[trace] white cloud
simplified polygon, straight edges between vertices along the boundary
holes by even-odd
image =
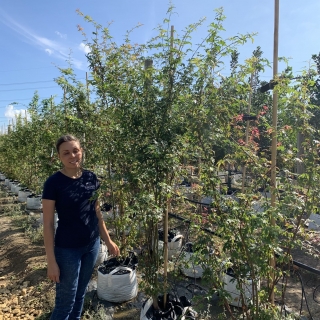
[[[69,53],[74,45],[68,45],[68,46],[57,41],[51,40],[45,37],[41,36],[30,30],[26,27],[22,25],[3,12],[0,7],[0,21],[6,25],[17,33],[25,39],[32,45],[37,47],[44,51],[51,56],[65,61],[69,59],[70,57]],[[72,58],[72,62],[75,67],[79,69],[84,70],[84,62],[73,57]],[[59,37],[60,35],[64,36],[64,35],[59,33]],[[84,47],[83,51],[86,49]]]
[[[67,35],[65,34],[60,33],[59,31],[55,31],[55,35],[56,33],[60,38],[65,39],[67,38]]]
[[[84,65],[82,61],[78,60],[74,60],[76,59],[72,60],[72,63],[77,69],[82,70],[86,70],[84,67]]]
[[[78,49],[86,54],[90,53],[91,50],[89,46],[83,43],[80,43],[79,47],[78,48]]]
[[[21,116],[23,119],[26,115],[26,109],[15,109],[13,105],[8,105],[5,110],[5,117],[9,119],[9,120],[14,119],[15,119],[16,116],[21,115]]]

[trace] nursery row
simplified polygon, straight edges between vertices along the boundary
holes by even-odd
[[[56,80],[64,92],[62,103],[56,103],[53,97],[41,101],[36,92],[28,107],[28,118],[18,117],[5,134],[0,136],[0,166],[15,194],[27,186],[36,195],[41,193],[44,181],[60,167],[55,148],[55,140],[64,133],[71,133],[79,138],[84,149],[84,167],[96,172],[100,179],[99,200],[112,208],[111,219],[115,239],[124,254],[129,250],[140,248],[144,253],[138,261],[143,275],[141,288],[152,297],[154,308],[159,307],[157,297],[170,292],[169,278],[177,269],[170,270],[171,245],[182,243],[183,248],[191,248],[187,243],[192,242],[193,265],[204,267],[202,277],[207,286],[209,298],[218,293],[228,313],[233,314],[228,297],[228,279],[220,274],[224,261],[230,261],[242,303],[247,319],[276,319],[278,310],[274,307],[274,298],[283,302],[286,287],[275,294],[275,286],[290,265],[292,248],[298,245],[304,236],[303,221],[318,210],[320,193],[319,142],[319,124],[314,120],[319,112],[315,94],[318,78],[316,67],[305,71],[293,82],[290,67],[281,72],[274,88],[279,94],[278,123],[275,128],[272,123],[271,96],[269,92],[261,92],[259,74],[268,64],[259,46],[244,63],[239,62],[237,48],[253,38],[251,34],[239,35],[225,40],[222,35],[224,15],[219,9],[216,18],[209,26],[205,41],[197,46],[191,43],[192,33],[203,21],[188,26],[182,34],[166,32],[168,20],[159,29],[159,34],[143,45],[133,43],[128,32],[122,44],[115,43],[108,27],[104,28],[88,16],[84,16],[90,30],[80,29],[90,50],[87,56],[90,73],[86,85],[78,81],[72,68],[59,68],[61,74]],[[168,219],[170,212],[187,219],[189,239],[178,237],[172,242],[167,241],[167,231],[175,227],[175,219]],[[271,137],[277,137],[277,182],[271,181]],[[259,190],[275,194],[276,200],[273,206]],[[220,70],[230,60],[229,76],[221,76]],[[246,303],[248,278],[251,286],[250,302]],[[163,246],[159,237],[159,228],[163,231]],[[219,247],[215,236],[205,230],[213,231],[219,238]],[[237,199],[229,195],[237,189]],[[204,202],[206,206],[197,206],[197,202]],[[19,180],[21,185],[15,185],[13,180]],[[297,139],[303,142],[296,148]],[[277,264],[273,258],[277,253]],[[181,250],[189,255],[191,251]],[[92,29],[94,36],[89,38]]]

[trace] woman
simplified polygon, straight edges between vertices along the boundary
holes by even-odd
[[[56,294],[55,307],[51,316],[51,320],[80,320],[86,289],[91,277],[98,254],[100,245],[100,239],[99,234],[104,241],[111,255],[119,256],[119,248],[110,238],[101,214],[98,201],[94,200],[96,190],[99,188],[99,183],[95,174],[87,170],[82,169],[81,164],[83,151],[77,138],[70,135],[64,135],[57,140],[56,147],[63,168],[48,178],[44,185],[42,200],[43,206],[43,217],[44,241],[47,259],[47,273],[49,278],[56,283]],[[56,233],[54,231],[54,215],[56,209],[59,221]]]

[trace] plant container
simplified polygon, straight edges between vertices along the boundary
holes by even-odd
[[[28,196],[27,197],[27,201],[26,208],[30,210],[40,210],[42,208],[41,195],[38,195],[32,194]]]

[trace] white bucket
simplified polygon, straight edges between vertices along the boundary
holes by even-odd
[[[4,174],[0,174],[0,181],[4,181],[6,178]]]
[[[9,179],[6,178],[5,181],[5,186],[8,186],[9,184]]]

